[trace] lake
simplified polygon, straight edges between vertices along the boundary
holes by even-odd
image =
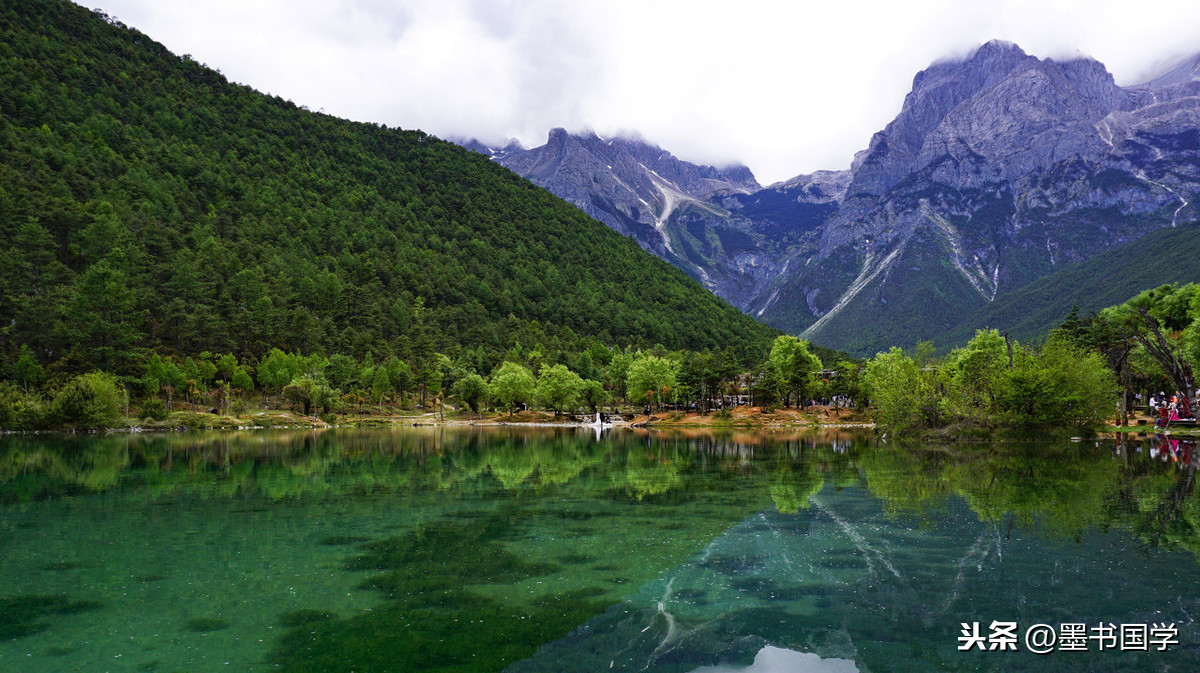
[[[1193,492],[1200,455],[1192,441],[1156,435],[1069,443],[899,445],[856,430],[773,433],[483,427],[0,437],[0,671],[644,671],[748,673],[887,671],[1200,671],[1200,510]]]

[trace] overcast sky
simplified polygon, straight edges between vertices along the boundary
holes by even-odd
[[[228,78],[337,116],[494,142],[516,137],[527,147],[542,145],[550,128],[593,129],[602,135],[635,132],[684,159],[699,163],[745,163],[764,184],[816,170],[843,168],[899,110],[916,72],[935,60],[962,56],[992,37],[1012,41],[1039,57],[1063,58],[1087,54],[1106,64],[1121,85],[1136,82],[1166,59],[1200,52],[1200,1],[1023,0],[976,2],[969,0],[828,0],[824,2],[597,0],[99,0],[84,0],[168,46],[222,71]]]

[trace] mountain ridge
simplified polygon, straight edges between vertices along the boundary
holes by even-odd
[[[0,245],[7,269],[0,279],[0,369],[9,365],[22,345],[63,372],[93,368],[136,377],[150,352],[185,357],[209,351],[256,360],[272,349],[428,360],[436,349],[486,371],[513,345],[574,348],[589,341],[611,345],[703,349],[732,347],[749,354],[764,349],[777,332],[742,315],[673,268],[545,191],[483,157],[426,134],[333,118],[229,82],[220,74],[105,16],[61,0],[27,0],[0,16]]]
[[[1200,179],[1200,55],[1181,60],[1144,83],[1121,88],[1103,65],[1092,58],[1041,59],[1010,43],[991,40],[961,59],[938,61],[917,73],[899,114],[871,138],[846,171],[820,171],[750,190],[747,181],[708,193],[685,191],[687,209],[654,211],[656,217],[623,231],[744,311],[776,327],[865,355],[892,344],[907,345],[953,332],[982,307],[1044,276],[1152,232],[1195,220]],[[613,187],[601,198],[577,181],[572,203],[605,203],[610,211],[633,212],[637,205],[620,205],[621,187]],[[594,185],[627,179],[608,172],[604,163],[588,174]],[[527,167],[510,154],[496,160],[525,175]],[[541,184],[561,196],[562,188],[550,181]]]

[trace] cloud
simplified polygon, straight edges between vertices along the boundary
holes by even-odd
[[[1070,0],[1010,0],[1003,2],[912,0],[903,3],[854,0],[836,3],[592,0],[441,0],[437,2],[376,0],[214,0],[205,4],[158,0],[100,0],[103,9],[167,45],[222,70],[229,78],[339,116],[425,130],[443,136],[474,136],[491,142],[516,137],[528,146],[542,143],[550,127],[591,128],[607,136],[631,129],[687,160],[716,164],[747,163],[764,183],[819,169],[843,167],[897,113],[917,71],[938,59],[963,55],[990,38],[1006,39],[1041,57],[1068,58],[1086,53],[1105,63],[1121,83],[1134,83],[1163,59],[1200,51],[1200,4],[1146,0],[1132,12],[1127,2]]]

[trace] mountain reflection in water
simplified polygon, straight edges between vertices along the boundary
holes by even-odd
[[[729,665],[707,666],[696,669],[691,673],[859,673],[853,661],[842,659],[823,659],[814,654],[797,652],[770,646],[766,646],[757,653],[752,664],[744,667]]]
[[[911,446],[880,444],[871,434],[604,431],[599,438],[589,429],[407,429],[87,436],[11,436],[0,440],[0,669],[20,663],[21,670],[173,670],[236,666],[238,670],[331,671],[654,671],[1197,670],[1198,560],[1194,444],[1167,435],[1067,444]],[[1166,652],[1052,653],[958,652],[961,622],[1038,623],[1176,623],[1181,644]]]

